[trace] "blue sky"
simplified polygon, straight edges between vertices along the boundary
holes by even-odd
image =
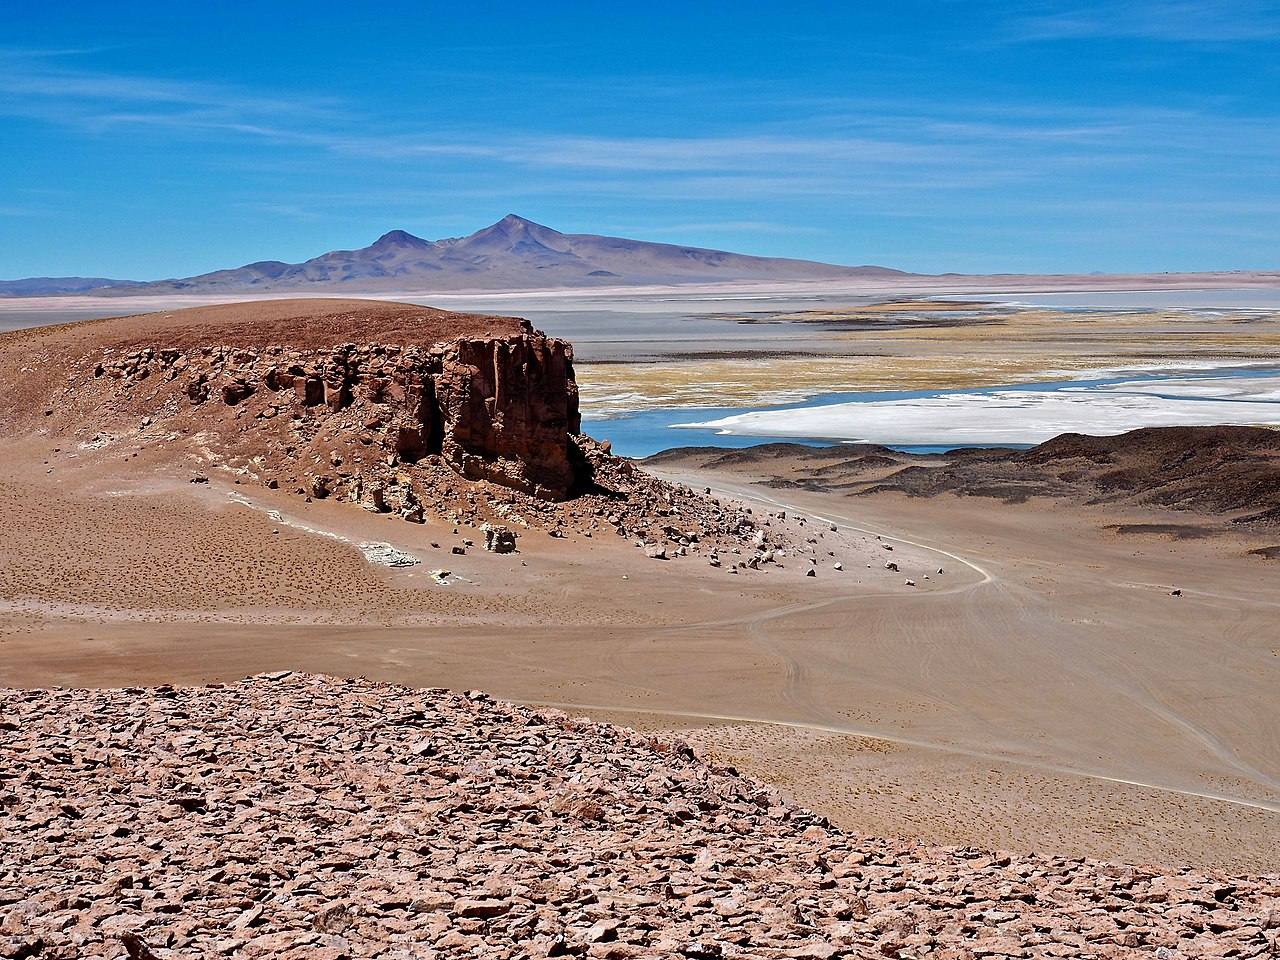
[[[5,0],[0,42],[0,277],[73,274],[146,279],[184,275],[264,258],[299,260],[330,249],[362,246],[393,227],[431,238],[464,234],[513,211],[558,229],[933,272],[1249,269],[1280,267],[1280,0],[1142,0],[1086,3],[900,2],[895,4],[713,3],[343,3],[91,4]]]

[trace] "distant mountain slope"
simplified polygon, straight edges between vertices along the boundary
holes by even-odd
[[[126,281],[103,278],[69,277],[35,277],[0,282],[0,297],[26,297],[86,292],[91,290],[96,291],[106,288],[117,288],[137,285],[135,281]]]
[[[755,257],[715,250],[584,234],[565,234],[512,214],[470,236],[429,241],[400,230],[388,232],[367,248],[333,251],[298,264],[264,261],[187,278],[119,286],[122,281],[101,281],[105,293],[220,293],[332,289],[372,291],[393,290],[513,289],[758,280],[827,279],[906,276],[903,272],[875,266],[848,267],[793,259]],[[37,281],[9,281],[11,296],[31,295],[16,290]],[[82,292],[95,287],[79,286],[41,292]]]

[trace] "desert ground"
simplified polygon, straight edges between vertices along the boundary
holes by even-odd
[[[0,825],[15,856],[0,869],[6,907],[0,942],[6,956],[168,958],[219,955],[295,958],[477,956],[506,958],[556,956],[796,960],[883,956],[906,958],[1183,956],[1188,958],[1257,957],[1273,954],[1275,877],[1233,877],[1050,855],[1007,855],[964,846],[937,847],[847,833],[732,768],[701,759],[684,743],[487,696],[279,671],[226,684],[105,690],[0,690],[6,737],[0,740],[0,765],[24,770],[17,815]]]
[[[313,502],[216,474],[200,485],[162,454],[120,455],[109,446],[58,448],[28,439],[6,442],[0,470],[4,538],[0,562],[0,686],[118,686],[223,680],[286,669],[468,689],[653,730],[676,730],[706,753],[779,785],[787,795],[857,832],[938,842],[1252,871],[1273,869],[1280,856],[1280,729],[1274,693],[1280,680],[1275,564],[1248,552],[1271,543],[1227,528],[1199,538],[1170,538],[1159,524],[1188,524],[1186,513],[1037,501],[1012,506],[976,497],[849,496],[757,484],[781,466],[705,470],[696,457],[654,468],[794,522],[802,516],[815,539],[816,577],[804,559],[733,574],[693,557],[654,561],[619,539],[525,533],[513,555],[449,551],[480,533],[435,519],[420,527],[330,500]],[[357,545],[385,541],[424,560],[398,570],[369,563]]]
[[[1274,452],[1261,430],[1259,461],[1221,454],[1199,487],[1195,460],[1160,503],[1088,494],[1079,470],[1043,467],[1039,490],[1009,496],[1010,469],[955,457],[957,471],[920,474],[946,464],[874,451],[843,467],[811,448],[661,455],[635,469],[595,444],[594,462],[635,494],[597,493],[570,502],[560,516],[487,481],[462,480],[434,454],[415,465],[398,462],[394,405],[367,397],[398,388],[368,371],[435,369],[442,390],[465,365],[341,345],[346,339],[418,340],[466,332],[500,339],[488,403],[465,407],[483,420],[501,399],[518,425],[531,415],[572,434],[578,396],[555,366],[568,350],[511,321],[349,301],[277,301],[270,307],[222,307],[6,335],[0,357],[11,380],[0,465],[0,687],[188,685],[285,670],[470,690],[682,738],[858,835],[1248,873],[1270,872],[1280,860],[1280,646]],[[1270,312],[1226,319],[1189,314],[1081,315],[1070,329],[1040,313],[970,317],[968,308],[944,302],[924,310],[894,303],[827,314],[697,321],[751,339],[762,326],[792,357],[795,337],[842,342],[850,362],[877,365],[888,383],[912,363],[924,383],[979,376],[1001,355],[1029,376],[1049,363],[1095,365],[1104,355],[1185,363],[1264,358],[1277,335]],[[661,383],[698,382],[705,356],[668,371],[654,363],[579,364],[585,397],[601,369],[639,378],[627,388],[666,403]],[[519,528],[516,553],[486,552],[482,517],[544,516]],[[535,412],[512,386],[514,350],[543,370]],[[741,397],[777,389],[777,364],[749,339],[758,368]],[[1112,469],[1142,486],[1167,478],[1162,454],[1137,471]],[[759,562],[742,529],[770,538],[780,562]],[[406,498],[393,509],[368,499],[384,483]],[[691,544],[678,528],[697,520],[705,539]],[[1173,345],[1151,347],[1165,328],[1186,334]],[[1232,501],[1216,496],[1218,476],[1231,478]],[[654,557],[648,540],[659,527],[667,551]],[[1089,483],[1111,484],[1107,456]],[[556,453],[522,438],[528,457]],[[802,361],[839,371],[839,357]]]

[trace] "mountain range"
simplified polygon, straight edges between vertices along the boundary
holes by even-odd
[[[586,234],[565,234],[513,214],[468,236],[431,241],[394,229],[364,248],[329,252],[297,264],[268,260],[190,277],[149,282],[73,277],[0,281],[0,295],[13,297],[92,292],[99,295],[186,293],[234,293],[321,290],[370,291],[411,290],[434,291],[563,288],[742,281],[813,280],[908,277],[908,273],[877,266],[844,266],[794,259],[758,257],[716,250]]]

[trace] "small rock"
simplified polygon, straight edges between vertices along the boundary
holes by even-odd
[[[456,901],[451,912],[455,916],[473,919],[489,919],[503,915],[510,910],[510,904],[507,900],[489,899],[461,899]]]
[[[502,554],[514,552],[516,548],[516,534],[505,526],[484,523],[481,528],[485,538],[483,547],[487,551]]]
[[[119,935],[121,942],[125,949],[130,960],[159,960],[150,946],[141,936],[133,932],[126,932]]]

